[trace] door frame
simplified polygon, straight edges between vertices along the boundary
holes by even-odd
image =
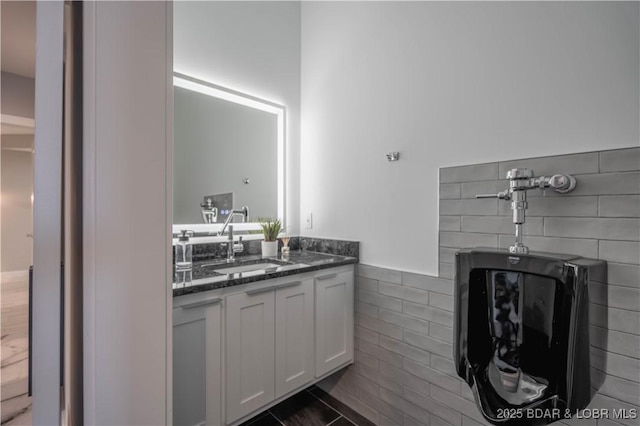
[[[35,120],[34,193],[33,218],[34,224],[33,259],[34,266],[33,289],[32,345],[29,349],[32,362],[32,414],[33,424],[59,425],[61,406],[61,284],[62,234],[62,164],[63,106],[64,2],[58,1],[37,1],[36,26]]]

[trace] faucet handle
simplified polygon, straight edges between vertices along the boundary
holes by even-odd
[[[510,191],[505,190],[496,194],[478,194],[475,196],[477,199],[490,198],[496,198],[500,199],[509,200],[511,199],[509,192]]]

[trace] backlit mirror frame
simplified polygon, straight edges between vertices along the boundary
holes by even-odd
[[[180,73],[174,72],[173,81],[174,87],[178,87],[249,107],[276,115],[277,119],[277,215],[285,227],[286,222],[285,211],[285,151],[286,107],[280,104],[257,97],[252,95]],[[215,234],[222,229],[223,223],[209,224],[200,223],[198,224],[173,224],[172,231],[174,235],[179,234],[181,230],[187,229],[199,234],[208,233],[212,237],[195,237],[210,240],[227,240],[226,236],[216,237]],[[261,230],[259,223],[254,222],[250,223],[234,223],[234,230],[239,231]],[[262,234],[250,234],[243,237],[247,239],[262,239]],[[248,210],[251,216],[251,204]],[[233,206],[238,209],[243,206]]]

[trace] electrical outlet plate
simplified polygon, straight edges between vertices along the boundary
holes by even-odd
[[[312,215],[310,212],[306,217],[306,224],[305,228],[308,229],[312,229]]]

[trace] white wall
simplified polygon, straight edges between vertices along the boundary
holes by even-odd
[[[3,71],[0,76],[1,88],[1,105],[0,107],[2,114],[6,114],[11,115],[29,118],[34,118],[35,82],[33,78],[25,77]]]
[[[32,252],[33,238],[26,235],[33,234],[33,211],[31,199],[33,192],[33,155],[30,151],[33,147],[33,135],[2,135],[1,170],[1,215],[2,221],[1,244],[1,271],[27,271],[32,263]],[[5,148],[16,148],[21,150],[3,149]]]
[[[171,263],[172,101],[171,2],[85,2],[84,7],[84,178],[83,182],[84,330],[84,423],[100,425],[158,425],[171,423]]]
[[[299,201],[300,69],[300,4],[296,2],[176,2],[174,6],[174,71],[186,74],[284,105],[287,109],[287,166],[286,171],[287,195],[286,226],[289,234],[296,234],[299,229]]]
[[[313,230],[301,229],[304,235],[361,240],[361,261],[367,264],[438,275],[438,167],[639,145],[639,4],[633,3],[410,2],[302,2],[302,26],[301,219],[313,212]],[[400,162],[388,163],[384,154],[390,151],[401,151]]]
[[[32,238],[25,236],[33,233],[33,217],[31,199],[31,195],[33,191],[33,159],[31,153],[25,152],[3,150],[0,155],[2,163],[2,213],[2,229],[1,268],[2,272],[17,270],[27,270],[32,261]],[[2,71],[0,77],[0,112],[4,115],[8,115],[31,119],[34,119],[35,87],[35,79],[22,76]],[[30,135],[2,135],[2,147],[33,149],[34,135]]]

